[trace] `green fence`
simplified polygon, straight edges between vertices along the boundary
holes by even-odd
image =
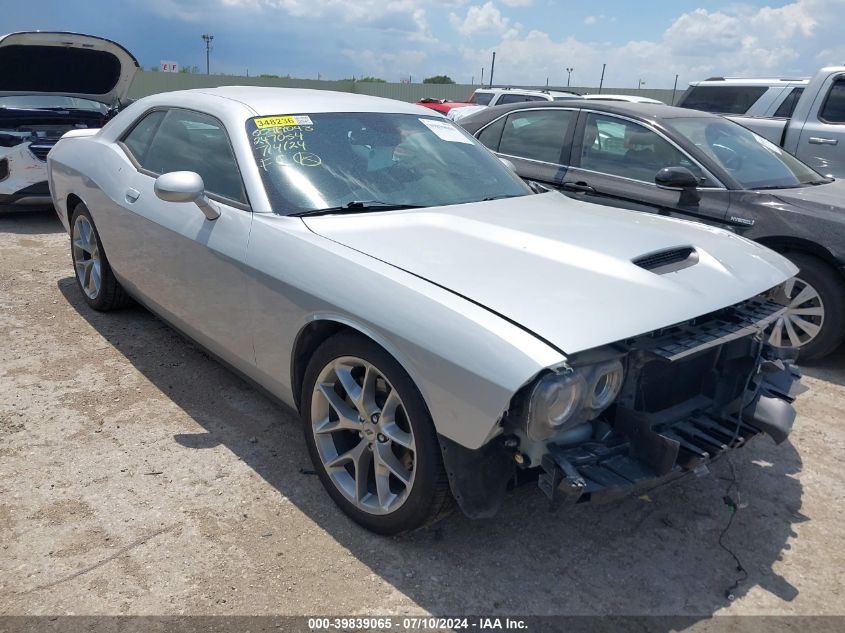
[[[388,98],[408,102],[415,102],[426,97],[459,101],[467,100],[479,85],[455,84],[389,83],[359,82],[350,80],[336,81],[325,81],[289,78],[251,77],[223,75],[207,75],[142,71],[137,74],[131,87],[129,96],[136,99],[147,95],[176,90],[234,85],[262,86],[342,91]],[[630,89],[605,87],[601,92],[606,93],[635,95],[657,99],[667,103],[672,103],[673,90],[663,89]],[[568,90],[583,94],[598,92],[597,88],[580,86],[571,88],[549,87],[554,90]],[[525,86],[544,90],[545,86]],[[682,93],[679,89],[676,98]]]

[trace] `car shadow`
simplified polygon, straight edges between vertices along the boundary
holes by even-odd
[[[845,345],[842,345],[835,351],[823,359],[805,364],[801,364],[801,370],[805,375],[841,386],[845,386]]]
[[[799,591],[773,569],[795,533],[792,525],[809,520],[800,513],[802,485],[794,475],[801,470],[801,458],[789,441],[777,447],[766,437],[714,464],[708,477],[689,477],[651,494],[605,506],[585,504],[553,514],[534,485],[513,490],[495,519],[472,521],[457,512],[435,527],[396,538],[378,537],[356,526],[335,507],[311,469],[296,413],[274,403],[139,306],[110,314],[95,313],[83,301],[72,277],[59,280],[59,288],[70,305],[139,371],[204,429],[201,433],[174,435],[173,442],[197,450],[224,445],[353,555],[416,604],[435,615],[553,615],[570,614],[680,615],[705,618],[731,603],[726,594],[740,575],[730,553],[718,543],[732,515],[726,496],[741,507],[721,542],[738,556],[749,577],[732,591],[737,598],[758,586],[788,603]],[[678,622],[666,621],[665,629],[678,630]]]
[[[0,232],[25,235],[60,233],[64,232],[64,228],[58,218],[54,209],[50,208],[26,209],[22,210],[16,209],[9,210],[0,208]]]

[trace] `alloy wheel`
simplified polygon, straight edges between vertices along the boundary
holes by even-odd
[[[344,497],[362,511],[377,515],[391,514],[405,502],[413,487],[416,468],[416,451],[414,435],[402,398],[385,377],[374,365],[360,358],[348,356],[335,359],[322,369],[316,382],[311,401],[311,426],[318,454],[328,476]]]
[[[100,292],[102,280],[101,275],[101,258],[94,228],[89,218],[84,215],[78,215],[73,225],[72,238],[72,249],[73,263],[80,286],[90,300],[96,299]]]
[[[823,326],[825,317],[825,308],[819,292],[807,282],[796,276],[787,282],[773,299],[786,306],[786,312],[774,322],[767,333],[769,343],[775,346],[801,348],[817,337]]]

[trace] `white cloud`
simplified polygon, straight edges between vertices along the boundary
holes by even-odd
[[[454,13],[450,13],[450,23],[452,27],[463,35],[469,36],[481,33],[503,33],[508,29],[510,20],[502,15],[499,9],[491,2],[487,2],[483,5],[475,5],[468,8],[466,16],[462,18]]]
[[[733,9],[716,10],[696,9],[682,14],[673,21],[660,37],[653,40],[634,40],[618,45],[595,43],[574,36],[558,40],[545,31],[506,32],[496,45],[479,51],[465,46],[462,51],[467,66],[473,68],[489,63],[491,51],[496,50],[496,82],[541,85],[548,75],[552,84],[565,84],[565,67],[575,67],[571,85],[597,86],[603,63],[607,63],[606,86],[635,88],[639,79],[645,79],[649,87],[671,87],[676,72],[680,75],[679,87],[687,82],[713,75],[810,75],[822,65],[845,62],[845,44],[841,35],[841,22],[845,14],[845,0],[795,0],[786,6],[753,8],[743,5],[733,5]],[[596,15],[589,23],[598,22],[602,16]]]
[[[533,4],[533,0],[502,0],[503,4],[512,7],[522,7],[529,6]]]

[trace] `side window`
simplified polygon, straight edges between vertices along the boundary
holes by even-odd
[[[488,105],[493,97],[493,93],[481,93],[477,92],[473,94],[469,102],[479,105]]]
[[[568,128],[575,115],[573,110],[544,109],[516,112],[509,115],[502,131],[499,151],[504,154],[556,164],[560,164]]]
[[[496,121],[489,125],[479,134],[478,139],[480,142],[493,151],[498,151],[500,141],[503,129],[505,125],[506,117],[501,117]]]
[[[819,117],[824,121],[830,123],[845,123],[845,79],[840,78],[835,81],[828,94]]]
[[[794,88],[791,92],[778,107],[773,116],[776,118],[787,118],[791,117],[799,99],[805,88]]]
[[[165,111],[155,111],[148,114],[135,125],[124,139],[124,143],[138,163],[143,165],[144,158],[153,136],[165,115]]]
[[[535,100],[538,98],[527,95],[515,94],[509,93],[505,93],[507,94],[502,94],[497,104],[498,105],[517,103]]]
[[[207,192],[246,204],[246,198],[237,164],[227,135],[221,123],[212,117],[196,112],[178,109],[170,109],[157,129],[141,164],[144,168],[156,174],[161,174],[176,171],[193,171],[202,176]]]
[[[661,168],[673,166],[682,166],[687,168],[700,179],[703,175],[700,169],[684,154],[656,133],[641,125],[622,119],[594,114],[589,114],[586,121],[580,159],[581,168],[602,173],[653,183],[655,175]]]
[[[746,113],[751,107],[769,88],[762,86],[724,86],[702,85],[690,88],[683,96],[678,105],[682,107],[716,113],[741,115]]]

